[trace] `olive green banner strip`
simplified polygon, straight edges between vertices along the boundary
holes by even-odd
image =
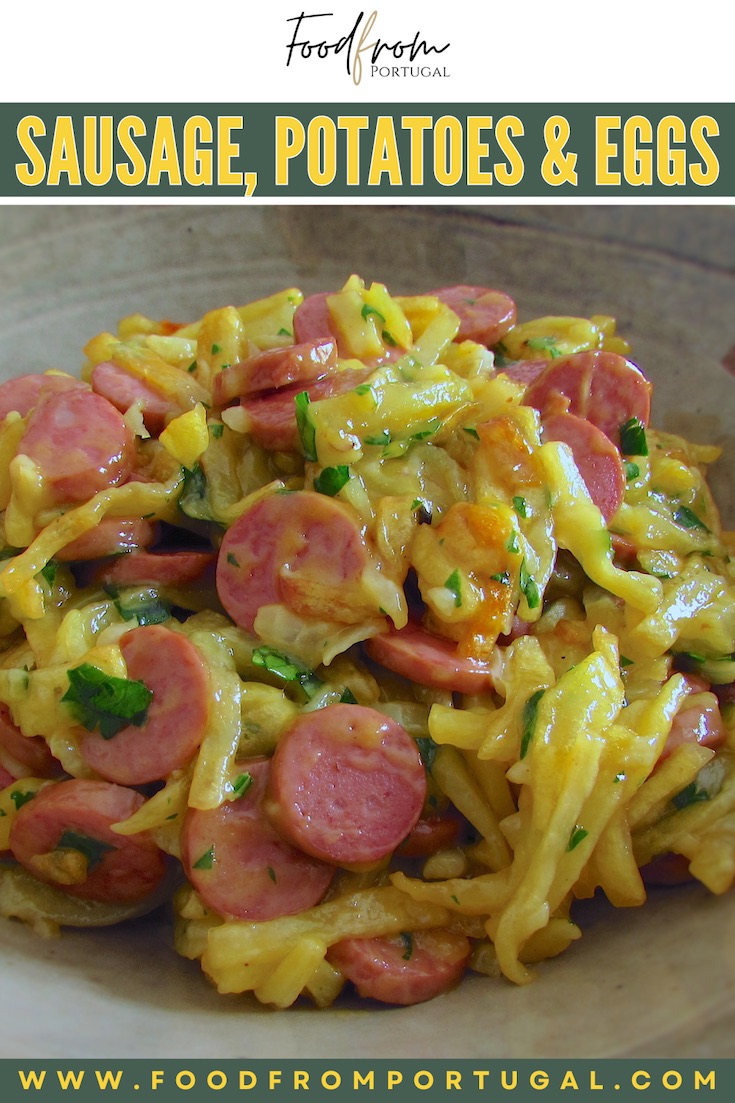
[[[148,196],[157,202],[180,197],[245,202],[250,198],[462,197],[489,201],[510,196],[620,199],[624,196],[678,199],[711,197],[722,200],[735,198],[735,104],[507,104],[481,103],[381,105],[371,104],[37,104],[0,104],[0,196],[63,202],[71,198]]]
[[[110,1060],[88,1061],[0,1061],[0,1097],[4,1102],[73,1099],[78,1103],[93,1103],[110,1097],[144,1103],[169,1103],[186,1099],[281,1103],[286,1100],[337,1101],[375,1099],[407,1103],[456,1099],[465,1103],[506,1100],[510,1103],[573,1099],[577,1103],[628,1103],[639,1098],[649,1103],[732,1100],[735,1092],[735,1061],[722,1059],[692,1060],[499,1060],[271,1060]]]

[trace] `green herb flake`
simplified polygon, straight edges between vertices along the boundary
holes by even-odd
[[[425,428],[417,431],[408,438],[411,441],[421,441],[435,434],[441,426],[442,423],[439,417],[432,418],[427,424]]]
[[[520,550],[517,534],[514,530],[506,543],[506,550],[513,554],[518,554]]]
[[[191,374],[192,373],[196,371],[198,365],[196,360],[195,360],[187,367],[187,372]]]
[[[357,386],[354,390],[357,395],[363,396],[367,394],[372,393],[372,387],[370,383],[364,383]]]
[[[299,684],[310,699],[321,688],[322,682],[307,666],[279,651],[264,646],[253,650],[252,661],[254,665],[266,670],[273,675],[286,682]]]
[[[206,502],[207,492],[207,481],[203,470],[197,462],[192,469],[183,468],[183,482],[181,491],[178,498],[179,509],[186,515],[195,519],[208,519],[209,515],[208,511],[203,512],[202,504]]]
[[[384,446],[391,443],[392,438],[390,432],[387,428],[384,428],[378,436],[366,437],[364,439],[364,443],[370,445],[375,445]]]
[[[504,585],[509,585],[510,581],[510,576],[508,571],[504,571],[491,575],[490,580],[498,582]]]
[[[163,623],[171,617],[171,611],[169,603],[161,599],[157,591],[151,589],[146,591],[134,591],[121,595],[111,593],[116,607],[123,620],[137,619],[139,627]]]
[[[269,877],[273,883],[277,883],[277,876],[275,871],[273,867],[269,865],[267,868],[267,872]]]
[[[621,668],[625,668],[633,664],[634,660],[631,659],[621,654],[619,662]]]
[[[480,440],[479,434],[476,428],[471,426],[464,426],[463,428],[466,433],[470,436],[477,440]]]
[[[253,782],[253,776],[247,771],[238,775],[238,776],[232,784],[232,790],[236,797],[239,798],[250,788]]]
[[[193,869],[202,870],[212,870],[215,858],[214,853],[214,844],[208,850],[203,853],[197,861],[193,863]]]
[[[117,850],[115,846],[81,833],[66,829],[61,835],[54,849],[72,849],[81,853],[87,861],[87,870],[91,870],[101,862],[105,853]]]
[[[539,337],[537,338],[531,338],[527,340],[526,344],[529,349],[536,351],[548,351],[553,359],[562,355],[562,352],[555,343],[555,338],[551,337]]]
[[[221,348],[222,347],[217,344],[212,344],[211,349],[211,355],[215,355],[221,352]]]
[[[285,327],[281,327],[277,332],[277,336],[285,336],[293,339],[293,333]]]
[[[372,315],[378,318],[383,323],[385,323],[385,317],[376,309],[366,303],[362,306],[361,313],[362,319],[367,319]]]
[[[618,772],[614,777],[612,782],[616,784],[626,780],[627,776],[624,772]]]
[[[430,736],[418,737],[416,740],[422,762],[427,773],[431,773],[432,766],[438,749],[438,746]]]
[[[398,342],[395,339],[390,333],[390,332],[384,329],[381,334],[382,338],[386,345],[393,347],[397,347]]]
[[[539,689],[529,698],[524,706],[522,716],[522,730],[520,752],[520,758],[523,759],[527,753],[533,736],[536,723],[539,703],[545,691],[544,689]]]
[[[303,391],[295,396],[296,418],[297,427],[302,446],[306,459],[312,462],[317,462],[316,441],[316,431],[309,412],[310,400],[308,391]]]
[[[226,559],[228,563],[236,568],[240,568],[240,564],[235,554],[231,552],[227,554]]]
[[[519,586],[526,599],[529,609],[533,609],[539,606],[541,599],[537,584],[527,571],[525,559],[521,563],[519,579]]]
[[[649,454],[645,428],[642,422],[636,417],[632,417],[620,427],[620,439],[621,445],[620,449],[623,456],[645,456]]]
[[[97,728],[104,739],[110,739],[129,724],[140,727],[146,723],[149,706],[153,698],[153,693],[143,682],[115,677],[90,664],[86,663],[68,670],[69,688],[61,699],[69,705],[78,722],[89,731]]]
[[[402,960],[407,961],[411,959],[413,952],[413,935],[409,932],[400,932],[400,938],[404,947],[404,952],[402,955]]]
[[[50,588],[53,587],[56,577],[59,565],[54,559],[50,559],[43,568],[39,572]]]
[[[340,490],[344,487],[349,480],[350,476],[350,470],[348,465],[336,465],[336,466],[324,468],[314,480],[314,489],[319,493],[332,497],[338,494]]]
[[[626,459],[624,462],[624,466],[626,479],[627,483],[633,481],[640,476],[640,468],[638,464]]]
[[[345,687],[340,697],[340,703],[349,704],[358,704],[357,699],[354,694],[349,687]]]
[[[568,853],[572,851],[589,835],[588,831],[576,824],[575,827],[571,833],[566,849]]]
[[[30,791],[24,792],[20,790],[12,790],[10,793],[10,799],[13,803],[17,811],[25,804],[32,800],[36,795],[36,791]]]
[[[681,791],[672,798],[672,802],[677,809],[681,810],[693,804],[710,800],[710,796],[708,792],[705,788],[700,787],[695,779]]]
[[[455,607],[458,608],[462,606],[461,585],[461,577],[458,569],[455,569],[446,580],[443,586],[453,594]]]
[[[673,519],[676,524],[683,528],[690,530],[699,530],[708,533],[711,531],[698,516],[695,512],[685,505],[681,505],[673,514]]]
[[[460,906],[460,901],[456,894],[451,894],[450,899],[458,906]]]
[[[213,439],[218,439],[222,437],[224,430],[224,424],[221,422],[211,422],[209,425],[209,431]]]
[[[521,496],[515,496],[513,499],[513,505],[516,512],[519,516],[525,519],[529,517],[528,506],[525,498]]]

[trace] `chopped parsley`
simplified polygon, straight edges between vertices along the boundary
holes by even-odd
[[[698,530],[709,533],[711,531],[698,516],[695,512],[685,505],[681,505],[673,514],[673,519],[676,524],[683,528],[691,530]]]
[[[247,771],[240,774],[232,784],[232,790],[237,798],[241,797],[251,786],[253,782],[253,776]]]
[[[231,552],[227,554],[226,559],[228,563],[236,568],[240,568],[240,564],[234,553]]]
[[[620,656],[619,664],[621,668],[625,668],[633,664],[634,660],[630,659],[623,655]]]
[[[517,534],[514,530],[506,543],[506,550],[513,554],[518,554],[520,550],[518,542]]]
[[[293,337],[293,333],[285,327],[281,327],[278,331],[277,336],[285,336],[291,338]]]
[[[357,699],[354,694],[349,687],[345,687],[340,697],[340,703],[351,704],[356,704],[358,703]]]
[[[446,580],[443,586],[453,594],[455,608],[462,607],[461,584],[461,577],[458,569],[455,569]]]
[[[328,496],[335,496],[346,484],[349,481],[350,475],[349,465],[336,465],[336,466],[324,468],[314,480],[314,489],[318,492]]]
[[[300,662],[279,651],[263,646],[253,651],[252,660],[254,665],[264,669],[283,681],[300,685],[308,697],[312,698],[322,685],[321,679],[317,678],[313,671]]]
[[[364,444],[375,445],[386,445],[391,443],[392,439],[390,432],[387,428],[384,428],[378,436],[364,437]]]
[[[171,617],[170,604],[162,599],[156,590],[152,589],[130,591],[124,594],[113,592],[113,587],[106,587],[107,591],[115,599],[114,603],[123,620],[137,619],[139,627],[162,623]]]
[[[479,434],[476,428],[469,426],[462,427],[466,433],[475,439],[479,440]]]
[[[537,718],[538,706],[545,689],[539,689],[529,698],[524,706],[522,716],[522,727],[520,751],[520,758],[523,759],[527,753],[533,736]]]
[[[385,317],[376,309],[365,303],[361,310],[361,315],[363,319],[367,319],[372,315],[378,318],[382,323],[385,323]]]
[[[695,779],[681,791],[672,798],[672,802],[677,809],[681,810],[693,804],[711,800],[710,795],[706,788],[700,787]]]
[[[504,571],[491,575],[490,580],[498,582],[504,585],[509,585],[510,581],[510,576],[508,571]]]
[[[49,587],[53,587],[59,565],[56,560],[50,559],[39,573],[47,583]]]
[[[20,790],[12,790],[10,793],[10,799],[13,803],[17,811],[25,804],[32,800],[36,795],[36,791],[30,791],[24,792]]]
[[[297,427],[305,457],[312,462],[317,462],[316,441],[316,431],[309,412],[310,398],[307,390],[295,395],[296,419]]]
[[[620,427],[621,452],[623,456],[645,456],[649,454],[645,428],[642,422],[636,417],[632,417]]]
[[[79,723],[89,731],[98,729],[104,739],[110,739],[128,725],[143,726],[147,720],[148,708],[153,698],[153,693],[143,682],[111,676],[91,664],[85,663],[68,671],[69,688],[61,699],[69,705]]]
[[[224,424],[221,422],[209,422],[209,431],[211,435],[214,439],[218,439],[222,437],[224,430]]]
[[[372,387],[370,383],[363,383],[354,388],[355,393],[361,396],[365,395],[372,392]]]
[[[526,344],[529,349],[536,351],[548,351],[552,359],[557,358],[562,355],[562,351],[558,347],[555,342],[555,338],[551,337],[540,337],[536,338],[531,338],[527,340]]]
[[[413,935],[409,932],[400,932],[400,938],[404,947],[404,952],[402,955],[402,960],[408,961],[411,959],[413,952]]]
[[[277,876],[275,871],[273,867],[269,865],[267,868],[267,872],[269,877],[273,883],[277,883]]]
[[[201,465],[197,463],[191,469],[183,468],[183,486],[178,498],[179,509],[185,514],[194,519],[207,520],[212,518],[207,505],[207,480]]]
[[[638,464],[626,459],[624,463],[625,474],[627,482],[631,482],[640,476],[640,468]]]
[[[196,360],[195,360],[188,366],[187,371],[188,373],[192,373],[196,370],[198,365]]]
[[[221,352],[221,348],[222,347],[217,344],[212,344],[211,349],[211,355],[215,355]]]
[[[91,870],[102,861],[104,854],[118,849],[117,847],[81,833],[66,829],[61,835],[54,849],[74,849],[83,855],[87,862],[87,869]]]
[[[588,835],[588,831],[576,824],[575,827],[571,833],[567,846],[567,852],[573,851]]]
[[[521,496],[513,496],[513,505],[516,512],[519,516],[525,519],[529,517],[528,506],[525,498]]]
[[[427,773],[431,772],[433,764],[438,748],[438,746],[430,736],[418,737],[416,740],[422,762]]]
[[[385,343],[391,347],[397,347],[397,342],[390,332],[384,329],[381,334],[382,338]]]
[[[525,559],[521,563],[519,579],[519,586],[526,599],[529,609],[537,608],[540,603],[540,595],[537,584],[527,571]]]
[[[212,845],[208,850],[203,853],[197,861],[193,863],[193,869],[204,870],[209,870],[213,868],[214,860],[214,846]]]

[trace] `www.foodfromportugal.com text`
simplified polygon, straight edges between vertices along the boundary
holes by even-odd
[[[716,1074],[713,1068],[676,1069],[672,1067],[654,1071],[641,1067],[621,1075],[606,1069],[604,1077],[599,1069],[547,1068],[541,1066],[528,1070],[515,1067],[477,1068],[465,1071],[444,1067],[438,1070],[418,1067],[414,1070],[355,1068],[345,1071],[327,1067],[317,1070],[272,1067],[265,1069],[211,1067],[207,1068],[148,1068],[144,1077],[120,1068],[75,1068],[35,1069],[31,1066],[18,1069],[19,1085],[24,1092],[44,1094],[94,1089],[102,1091],[134,1090],[187,1092],[194,1089],[218,1092],[224,1090],[271,1092],[325,1091],[395,1091],[399,1094],[406,1090],[477,1093],[511,1092],[530,1088],[536,1092],[576,1091],[621,1092],[620,1099],[628,1098],[630,1092],[643,1093],[662,1086],[668,1092],[716,1091]]]

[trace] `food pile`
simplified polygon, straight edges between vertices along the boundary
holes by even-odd
[[[722,894],[735,879],[735,727],[735,573],[704,472],[720,451],[650,427],[651,387],[610,318],[545,317],[518,323],[515,302],[502,291],[462,285],[404,297],[353,275],[339,291],[306,296],[294,288],[181,325],[134,315],[88,342],[81,380],[57,370],[17,377],[0,385],[0,913],[52,934],[61,926],[114,924],[173,900],[176,949],[202,966],[221,992],[253,992],[261,1002],[285,1008],[301,997],[328,1007],[349,982],[362,997],[405,1005],[449,990],[467,971],[526,982],[531,964],[559,954],[581,935],[573,904],[600,891],[619,908],[642,904],[649,885],[695,878]]]

